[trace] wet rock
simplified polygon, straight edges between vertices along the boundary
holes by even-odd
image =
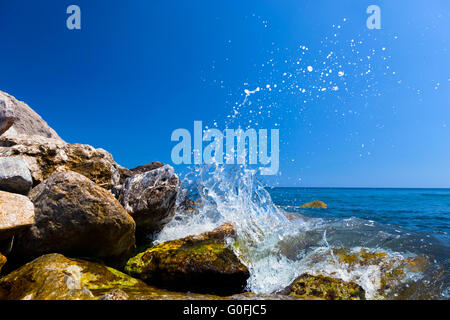
[[[23,102],[19,101],[12,96],[4,92],[0,91],[0,135],[2,134],[12,137],[23,134],[25,135],[32,136],[36,135],[42,137],[55,139],[61,141],[63,140],[58,135],[36,112]]]
[[[342,269],[351,272],[357,269],[362,269],[367,270],[375,268],[378,270],[378,280],[374,287],[378,287],[373,298],[380,299],[393,299],[401,297],[408,299],[419,293],[419,290],[411,296],[411,288],[417,288],[415,281],[405,281],[409,275],[416,275],[412,278],[420,279],[420,274],[424,273],[430,265],[430,261],[424,257],[420,256],[405,257],[399,254],[390,254],[380,251],[370,251],[366,249],[352,250],[345,248],[335,248],[333,252]],[[425,288],[421,288],[421,299],[429,299],[426,294],[431,292]]]
[[[202,205],[199,200],[194,200],[187,198],[180,202],[177,207],[177,211],[181,214],[188,215],[196,215],[199,213],[199,209]]]
[[[1,275],[1,271],[3,267],[6,263],[7,262],[7,258],[0,253],[0,273]]]
[[[321,275],[314,276],[309,274],[303,274],[293,282],[293,283],[284,293],[298,298],[307,299],[336,300],[361,300],[365,299],[365,291],[358,285],[351,282],[345,282],[341,280]]]
[[[228,297],[228,300],[300,300],[300,298],[293,296],[277,294],[256,294],[249,292],[246,293],[238,294]]]
[[[135,175],[127,179],[121,188],[117,192],[119,201],[136,222],[138,236],[160,231],[162,228],[174,215],[177,193],[181,182],[170,165],[165,166],[145,173]]]
[[[14,137],[0,136],[0,156],[5,157],[20,157],[26,162],[27,166],[31,173],[35,186],[50,176],[53,172],[73,171],[77,172],[85,176],[104,188],[109,189],[120,183],[121,175],[126,169],[118,165],[110,154],[102,149],[96,149],[91,146],[79,144],[68,144],[59,140],[46,138],[38,136],[19,135]]]
[[[8,240],[18,232],[31,226],[35,221],[34,205],[28,198],[22,195],[0,191],[0,240]]]
[[[129,299],[129,295],[127,293],[120,289],[114,289],[100,297],[98,300],[127,300]]]
[[[126,272],[145,281],[150,284],[172,290],[225,295],[229,295],[242,292],[250,273],[234,253],[225,243],[225,238],[233,237],[234,231],[231,225],[227,224],[211,232],[178,240],[162,243],[148,249],[129,260],[125,268]]]
[[[158,161],[154,161],[146,165],[139,166],[135,168],[134,168],[130,170],[134,173],[132,174],[140,174],[157,169],[164,166],[164,164]]]
[[[120,265],[125,262],[129,255],[135,248],[135,224],[133,220],[111,193],[95,184],[84,176],[74,172],[67,172],[55,173],[48,179],[33,189],[29,195],[35,206],[36,221],[31,228],[19,234],[16,238],[13,250],[14,254],[22,258],[34,258],[43,254],[55,252],[73,256],[97,258],[113,265]]]
[[[59,254],[50,254],[38,258],[0,279],[0,300],[92,300],[96,299],[109,300],[147,300],[162,299],[166,300],[213,299],[219,299],[219,297],[184,293],[171,292],[152,287],[119,271],[97,263],[85,261],[78,259],[71,259]]]
[[[314,208],[323,209],[327,209],[327,206],[324,202],[320,201],[316,201],[318,200],[314,201],[301,205],[300,208]]]
[[[32,178],[29,170],[24,160],[20,158],[16,157],[10,157],[8,158],[0,157],[0,190],[16,193],[22,194],[26,195],[31,189],[33,184]]]

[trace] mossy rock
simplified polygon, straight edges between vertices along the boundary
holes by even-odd
[[[349,265],[353,266],[357,264],[365,266],[370,265],[378,265],[387,260],[388,256],[386,252],[371,252],[365,249],[361,249],[360,251],[353,252],[346,248],[336,248],[338,249],[333,249],[333,253],[337,258],[340,263],[345,263]]]
[[[406,258],[400,255],[390,255],[385,252],[379,251],[370,251],[367,249],[353,250],[353,251],[347,248],[338,248],[333,249],[333,253],[338,261],[343,267],[346,266],[347,270],[350,271],[360,266],[366,267],[375,266],[380,269],[380,280],[377,298],[381,299],[386,298],[396,298],[393,294],[394,292],[398,292],[403,285],[402,283],[406,278],[408,273],[423,273],[430,266],[430,262],[425,257],[419,256]],[[414,286],[412,282],[409,286]]]
[[[172,292],[152,287],[119,271],[100,264],[76,259],[70,259],[58,254],[49,254],[36,259],[0,279],[0,300],[94,300],[98,299],[107,300],[142,300],[165,299],[171,300],[202,299],[218,299],[220,297]]]
[[[345,282],[341,280],[321,275],[314,276],[309,274],[303,274],[293,282],[293,284],[288,288],[286,293],[297,298],[312,300],[318,299],[319,300],[365,300],[365,291],[358,285],[351,282]]]
[[[329,207],[324,202],[316,200],[317,201],[314,201],[301,205],[300,208],[313,208],[322,209],[326,209]]]
[[[231,225],[224,225],[214,231],[197,236],[193,236],[178,240],[165,242],[150,248],[129,260],[125,268],[125,272],[143,280],[149,284],[172,290],[215,294],[222,295],[229,295],[242,292],[249,276],[248,269],[225,243],[225,238],[234,236],[234,232]]]

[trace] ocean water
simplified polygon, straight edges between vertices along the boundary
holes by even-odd
[[[329,242],[336,247],[359,247],[370,248],[403,254],[425,257],[433,264],[435,269],[421,279],[415,279],[421,284],[431,284],[427,290],[434,291],[430,296],[419,291],[424,290],[426,286],[401,298],[421,299],[420,298],[448,299],[449,295],[450,239],[450,189],[402,189],[380,188],[268,188],[269,192],[275,205],[285,211],[301,217],[307,217],[313,219],[321,219],[328,230]],[[301,204],[320,199],[328,205],[328,209],[300,208]],[[388,298],[395,298],[395,293]]]
[[[394,228],[399,228],[415,232],[425,238],[433,237],[438,242],[445,246],[450,246],[450,189],[402,189],[376,188],[267,188],[275,205],[279,206],[287,211],[299,213],[306,216],[333,219],[339,219],[355,217],[376,222]],[[306,209],[299,209],[300,205],[315,200],[321,200],[328,205],[328,210]]]
[[[155,242],[163,242],[209,231],[225,223],[232,223],[237,233],[236,239],[229,239],[229,245],[247,266],[250,272],[247,289],[256,293],[275,293],[289,286],[295,278],[304,273],[325,275],[359,284],[365,290],[367,299],[449,299],[450,278],[448,272],[450,264],[449,231],[448,221],[450,213],[450,190],[440,189],[348,189],[266,188],[260,183],[256,172],[242,167],[213,165],[198,167],[184,177],[178,202],[182,204],[187,198],[195,204],[195,210],[186,211],[179,207],[174,218],[156,237]],[[313,200],[322,200],[328,204],[329,209],[301,209],[300,205]]]

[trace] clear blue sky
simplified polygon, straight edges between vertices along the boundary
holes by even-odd
[[[0,0],[0,88],[32,106],[66,141],[85,143],[108,150],[121,165],[132,167],[155,160],[171,163],[171,132],[179,127],[192,130],[193,120],[202,120],[206,125],[224,128],[225,124],[247,126],[251,120],[263,128],[280,128],[280,175],[266,180],[270,184],[286,186],[385,187],[450,187],[450,4],[449,0],[369,1],[279,0],[237,1],[142,1],[132,0],[12,1]],[[66,27],[66,7],[72,4],[80,5],[82,12],[82,31],[69,31]],[[239,118],[231,123],[227,120],[235,103],[242,103],[244,89],[254,90],[257,86],[265,89],[250,97]],[[366,9],[372,3],[381,7],[382,30],[368,30]],[[260,115],[250,114],[250,110],[264,110]],[[312,72],[305,70],[308,66],[314,67]]]

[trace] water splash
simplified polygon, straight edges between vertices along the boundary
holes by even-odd
[[[285,214],[274,205],[267,191],[256,178],[256,171],[237,166],[226,166],[212,165],[197,168],[184,179],[184,187],[179,201],[183,201],[187,197],[197,204],[197,212],[189,214],[182,210],[178,210],[174,219],[162,231],[157,237],[157,241],[162,242],[182,237],[191,234],[199,234],[219,226],[224,223],[228,222],[233,224],[237,233],[237,239],[233,248],[249,268],[251,275],[247,287],[254,292],[269,293],[288,285],[294,279],[298,272],[297,262],[291,260],[282,255],[278,248],[278,244],[282,241],[297,234],[299,225],[290,223]]]
[[[269,194],[258,180],[256,171],[240,166],[212,165],[194,168],[184,179],[178,201],[179,205],[187,201],[193,202],[194,210],[184,210],[180,205],[174,218],[157,237],[156,242],[163,242],[209,231],[227,222],[233,224],[237,233],[236,241],[229,245],[248,267],[250,272],[247,289],[256,293],[272,293],[283,289],[302,273],[329,275],[347,281],[354,281],[364,288],[367,298],[377,298],[382,286],[382,276],[396,266],[396,262],[415,255],[404,251],[412,246],[407,237],[370,222],[352,218],[332,220],[305,217],[297,213],[289,213],[274,205]],[[378,45],[371,35],[355,35],[347,39],[342,34],[347,18],[341,24],[333,25],[332,34],[321,42],[320,48],[310,48],[302,44],[293,50],[277,48],[275,44],[267,50],[268,59],[260,64],[256,79],[245,79],[244,89],[237,90],[238,97],[231,102],[231,109],[225,120],[225,127],[235,126],[246,128],[268,125],[278,127],[287,119],[293,118],[311,128],[311,123],[303,116],[309,109],[316,113],[322,109],[338,119],[350,116],[356,118],[361,116],[355,106],[367,106],[367,99],[382,96],[378,86],[381,80],[391,83],[393,87],[402,83],[390,65],[390,49],[385,43]],[[340,261],[333,251],[344,246],[354,253],[360,250],[385,253],[387,258],[383,263],[368,265],[357,264],[350,266]],[[427,281],[431,284],[435,273],[407,273],[395,286],[403,283]],[[404,297],[412,298],[433,292],[435,298],[443,292],[437,292],[428,285]],[[228,88],[229,96],[236,97],[236,90]],[[370,145],[362,144],[361,148],[370,150]],[[226,87],[223,81],[219,81],[222,89]],[[323,102],[330,102],[329,106]]]
[[[316,218],[307,218],[299,214],[292,215],[274,205],[268,192],[258,180],[255,171],[239,166],[211,165],[196,168],[183,179],[183,188],[179,195],[178,204],[185,203],[187,199],[195,204],[195,210],[186,211],[180,205],[174,218],[161,232],[157,237],[156,242],[163,242],[209,231],[227,222],[234,224],[237,234],[236,241],[228,243],[251,272],[246,288],[255,293],[273,293],[285,288],[298,276],[304,273],[327,275],[347,281],[353,281],[363,287],[369,299],[378,297],[383,286],[383,276],[396,270],[409,258],[418,256],[411,253],[402,253],[398,251],[408,239],[396,233],[396,239],[387,243],[385,239],[392,239],[392,232],[387,228],[356,218],[347,219],[327,220]],[[335,248],[346,248],[353,254],[363,251],[380,255],[384,258],[372,264],[356,263],[349,265],[341,261],[334,253]],[[417,284],[428,276],[423,272],[410,272],[405,269],[401,278],[392,280],[396,287],[410,282]],[[429,287],[413,294],[423,294],[427,289],[431,292]],[[427,277],[433,279],[435,272]],[[441,294],[432,292],[435,296]]]

